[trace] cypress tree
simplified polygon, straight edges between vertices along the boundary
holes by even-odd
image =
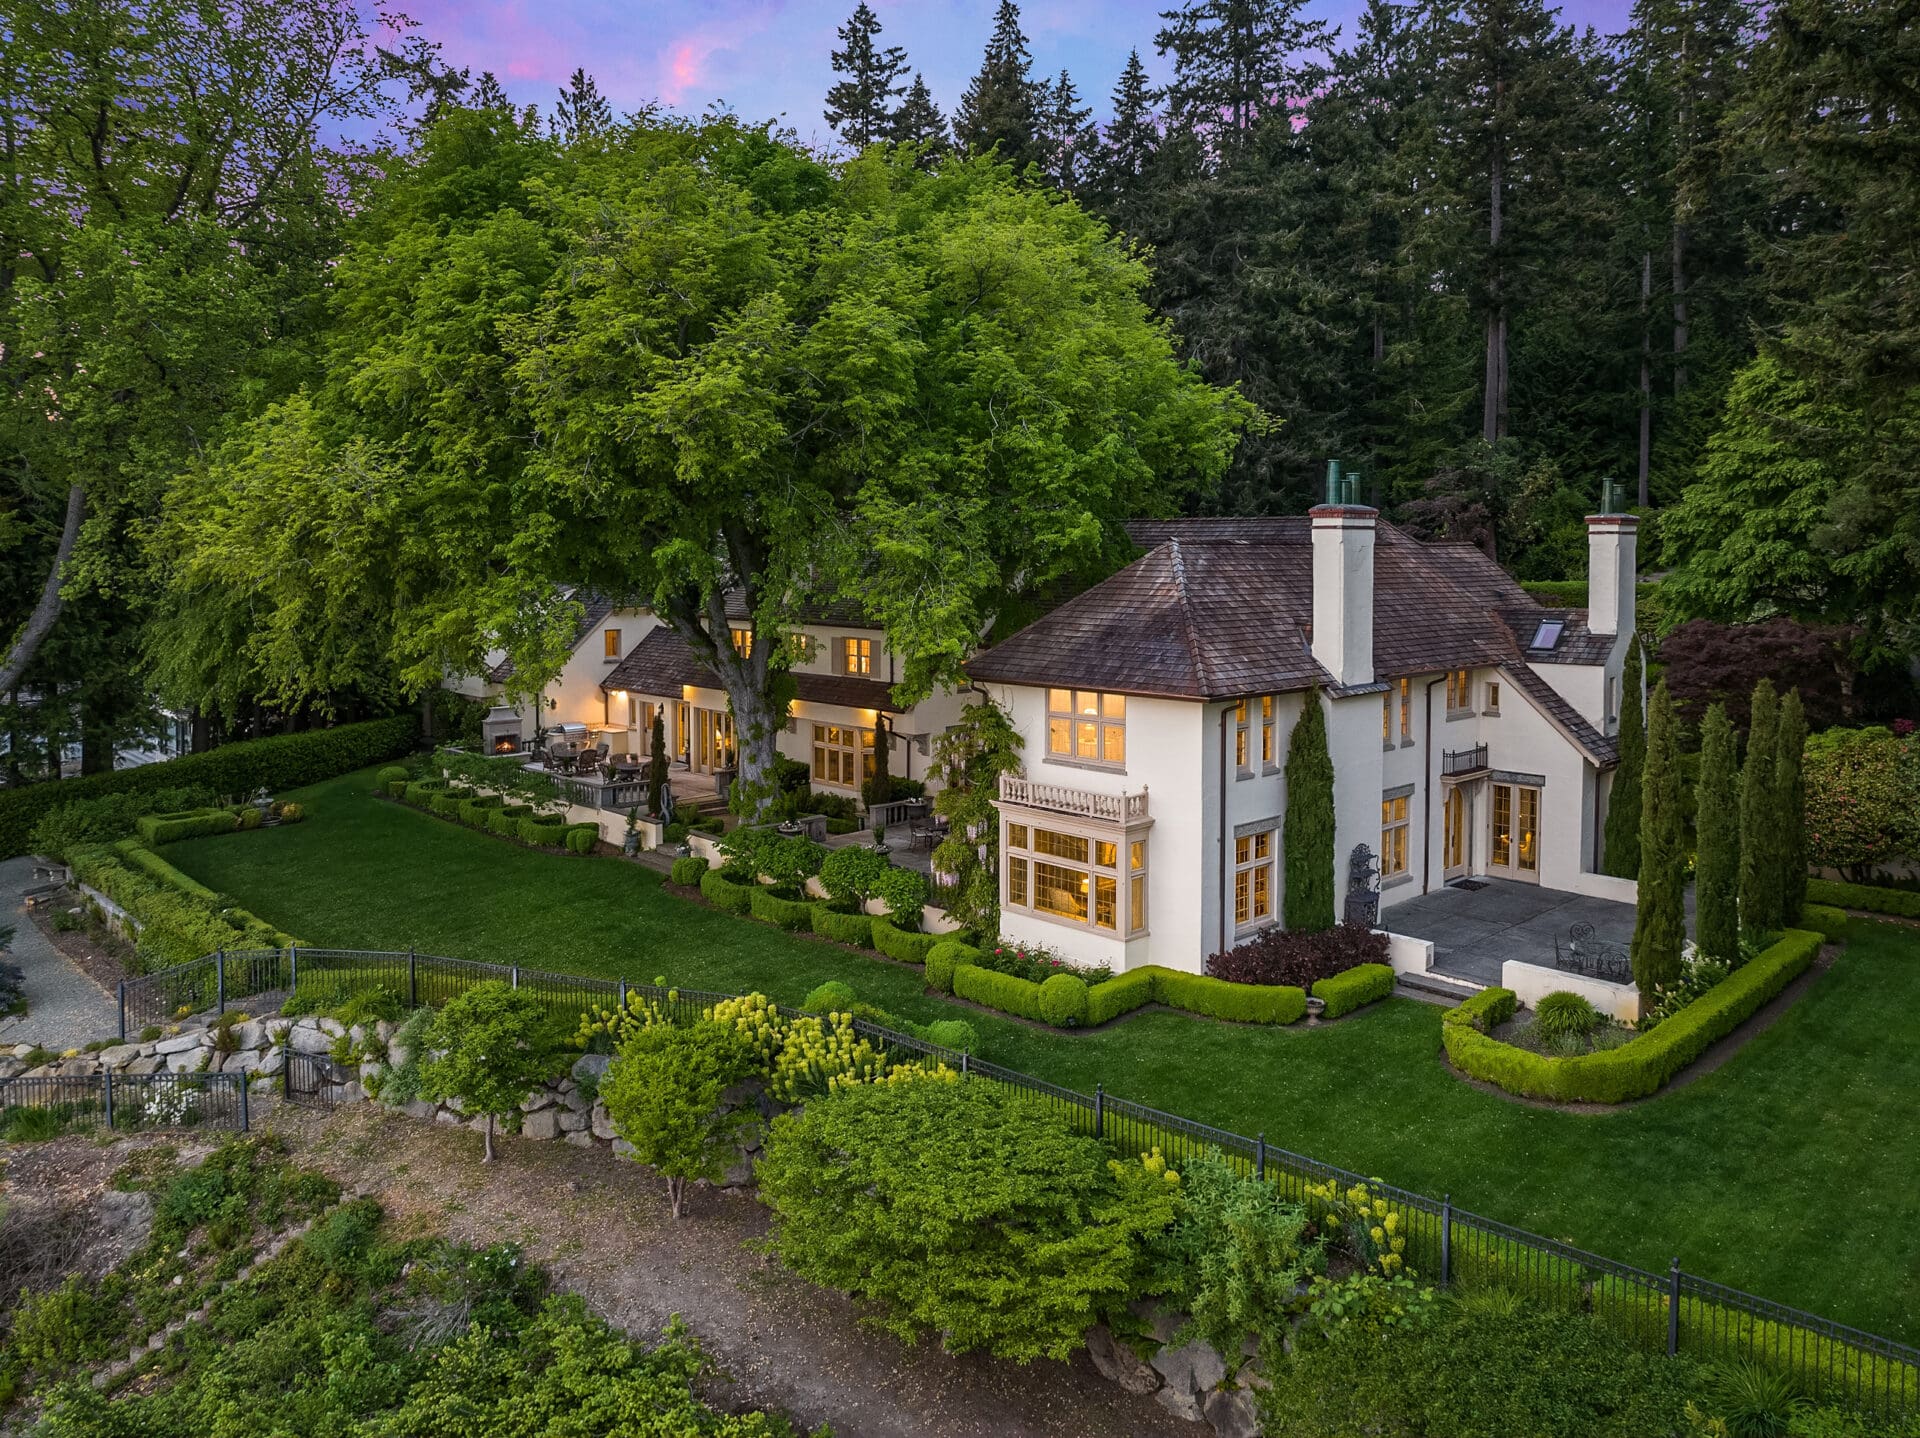
[[[1778,739],[1778,707],[1772,682],[1764,678],[1754,687],[1740,802],[1741,841],[1740,916],[1742,933],[1752,939],[1777,932],[1782,926],[1780,836],[1777,832],[1777,798],[1773,784]]]
[[[1633,877],[1639,873],[1639,843],[1642,781],[1646,746],[1642,707],[1642,661],[1637,640],[1631,642],[1624,670],[1618,743],[1619,761],[1612,784],[1604,836],[1602,872],[1618,877]]]
[[[883,27],[865,0],[861,0],[849,20],[836,31],[845,48],[830,52],[832,69],[847,78],[834,84],[827,93],[824,117],[846,144],[857,151],[888,137],[895,121],[894,99],[904,88],[900,82],[908,67],[904,50],[900,46],[881,47],[875,43]]]
[[[1283,829],[1285,864],[1284,925],[1289,930],[1314,932],[1331,928],[1335,921],[1334,885],[1335,851],[1334,772],[1329,752],[1320,692],[1316,689],[1308,692],[1303,712],[1291,735],[1285,774],[1287,803]]]
[[[1643,1000],[1651,999],[1657,987],[1670,984],[1679,977],[1685,933],[1684,874],[1685,863],[1680,766],[1674,709],[1664,681],[1654,691],[1649,714],[1641,812],[1640,861],[1635,927],[1631,949],[1633,973]]]
[[[664,817],[669,780],[669,766],[664,727],[664,705],[655,709],[651,737],[651,747],[648,780],[649,811],[655,817]]]
[[[873,766],[872,776],[865,784],[864,802],[870,807],[888,802],[892,798],[893,786],[890,771],[891,733],[886,716],[877,716],[872,750]]]
[[[1739,957],[1739,908],[1740,840],[1737,738],[1723,704],[1711,704],[1702,724],[1701,766],[1696,791],[1696,899],[1695,936],[1699,949],[1710,957],[1736,963]]]
[[[1804,811],[1805,799],[1802,763],[1808,725],[1797,689],[1790,690],[1780,704],[1774,776],[1776,803],[1775,831],[1779,842],[1782,923],[1789,924],[1799,921],[1806,894],[1808,869]]]

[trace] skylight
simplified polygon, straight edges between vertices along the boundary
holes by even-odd
[[[1564,628],[1564,621],[1559,619],[1547,619],[1540,622],[1529,646],[1532,649],[1553,649],[1560,639]]]

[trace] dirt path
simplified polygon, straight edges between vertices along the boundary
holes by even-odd
[[[508,1138],[501,1140],[501,1162],[483,1168],[476,1135],[353,1104],[330,1113],[276,1107],[269,1122],[307,1160],[348,1186],[366,1186],[399,1224],[472,1242],[519,1239],[563,1288],[580,1293],[595,1311],[644,1340],[678,1313],[734,1380],[709,1396],[726,1407],[782,1409],[807,1428],[830,1422],[837,1438],[1008,1438],[1101,1435],[1194,1438],[1207,1428],[1175,1420],[1150,1398],[1128,1395],[1100,1377],[1082,1351],[1071,1363],[1038,1362],[1024,1367],[977,1356],[955,1357],[926,1342],[912,1349],[860,1325],[854,1304],[796,1278],[746,1246],[767,1232],[768,1213],[747,1193],[698,1190],[690,1198],[690,1216],[676,1223],[668,1215],[664,1192],[645,1170],[600,1151]]]

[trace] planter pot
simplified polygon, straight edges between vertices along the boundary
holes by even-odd
[[[625,834],[623,842],[623,853],[628,859],[636,856],[639,850],[639,836],[637,831],[630,831]]]
[[[1317,1019],[1323,1015],[1326,1007],[1324,1000],[1317,997],[1309,996],[1306,1000],[1307,1015],[1308,1019]]]

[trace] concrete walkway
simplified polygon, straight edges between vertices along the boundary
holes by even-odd
[[[14,926],[9,962],[24,971],[28,1013],[0,1020],[0,1044],[35,1044],[57,1052],[116,1034],[117,1002],[47,940],[24,910],[23,895],[33,884],[31,862],[23,856],[0,862],[0,927]]]
[[[1555,961],[1555,939],[1564,944],[1573,924],[1589,924],[1597,941],[1625,946],[1633,939],[1635,906],[1502,879],[1482,879],[1480,889],[1444,887],[1385,909],[1380,923],[1390,931],[1434,942],[1434,970],[1485,985],[1500,984],[1502,963],[1511,958],[1552,968]],[[1693,894],[1690,886],[1685,897],[1690,931]]]

